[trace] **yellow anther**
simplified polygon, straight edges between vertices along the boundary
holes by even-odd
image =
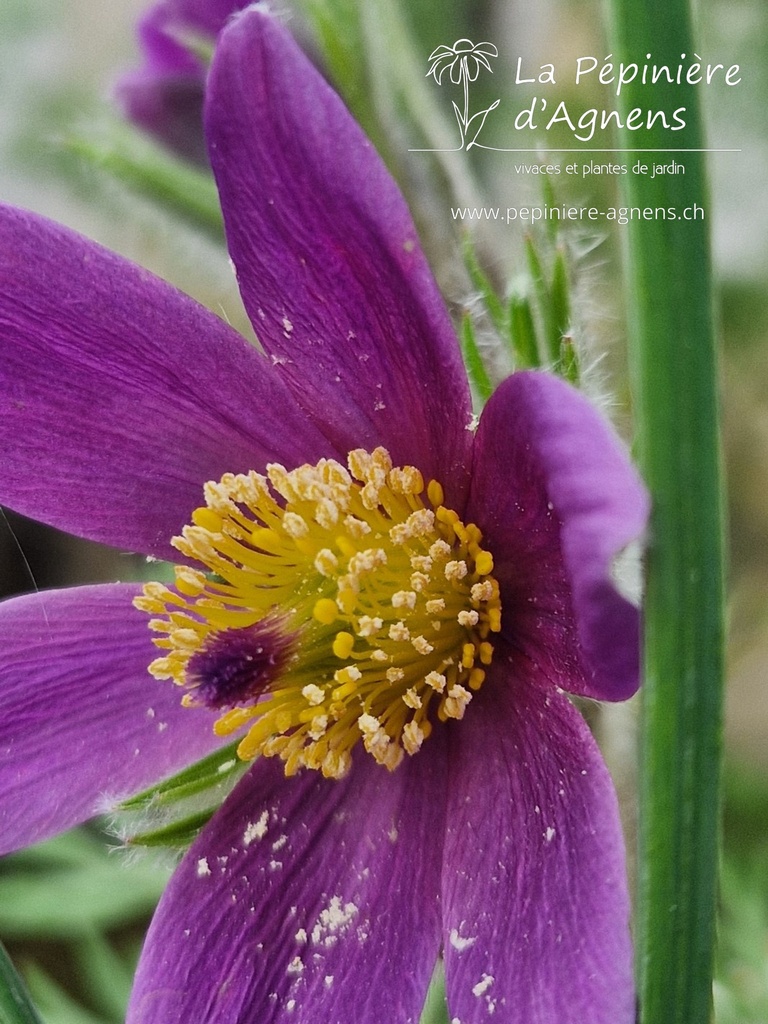
[[[500,607],[492,607],[488,609],[488,618],[490,630],[493,632],[500,632],[501,628],[501,611]]]
[[[296,513],[286,512],[283,517],[283,528],[289,536],[295,539],[307,536],[309,532],[309,527],[305,519]]]
[[[488,642],[482,642],[479,647],[479,654],[481,663],[487,666],[491,664],[493,653],[493,645]]]
[[[250,539],[254,547],[264,551],[274,553],[280,550],[282,546],[282,542],[278,536],[273,530],[263,527],[259,528],[258,527],[251,531]]]
[[[341,684],[356,683],[361,679],[362,675],[361,671],[354,665],[350,665],[338,670],[334,674],[334,680]]]
[[[335,538],[336,546],[343,555],[348,558],[352,557],[357,553],[358,549],[346,535],[340,535]]]
[[[175,569],[175,584],[179,592],[187,596],[195,596],[199,595],[206,585],[206,578],[203,573],[186,566],[177,566]]]
[[[459,521],[454,523],[452,527],[455,535],[461,543],[465,544],[469,541],[469,536],[466,527]]]
[[[222,520],[221,516],[208,507],[201,507],[194,510],[192,517],[192,521],[198,526],[214,534],[220,533],[222,526]]]
[[[478,574],[482,576],[486,576],[492,572],[494,567],[494,561],[491,552],[485,550],[481,550],[475,559],[475,567]]]
[[[470,672],[468,681],[471,689],[476,690],[480,689],[485,678],[486,674],[485,670],[475,666]]]
[[[478,605],[482,602],[487,602],[493,599],[494,596],[492,583],[489,579],[473,585],[470,592],[471,599],[473,603]]]
[[[459,521],[458,514],[453,509],[449,509],[441,505],[436,509],[435,514],[438,521],[446,524],[452,526]]]
[[[315,602],[313,609],[313,617],[319,622],[325,625],[329,625],[333,623],[338,616],[338,607],[335,601],[329,598],[321,598]]]
[[[389,485],[393,492],[399,494],[420,494],[424,488],[423,476],[417,468],[408,466],[409,467],[397,467],[391,470],[388,477]]]
[[[435,480],[430,480],[427,489],[427,493],[429,500],[434,507],[441,506],[444,500],[444,492],[440,483]]]
[[[336,602],[341,611],[350,616],[356,607],[358,598],[358,594],[355,590],[349,589],[340,589],[337,597]]]
[[[355,449],[349,452],[347,459],[349,470],[354,477],[360,481],[364,481],[372,460],[370,453],[363,449]]]
[[[403,694],[402,698],[403,702],[409,707],[413,709],[418,709],[422,707],[423,703],[422,699],[415,688],[410,688]]]
[[[323,702],[325,698],[325,693],[322,688],[321,688],[315,684],[308,684],[302,688],[302,694],[311,706],[315,707]],[[313,710],[312,715],[317,714],[316,710]]]
[[[248,709],[240,708],[234,708],[222,715],[214,724],[214,734],[221,736],[228,735],[240,728],[253,718]]]
[[[329,548],[324,548],[318,551],[314,559],[314,566],[324,577],[332,577],[338,568],[338,560],[335,554]]]
[[[353,635],[349,632],[341,631],[336,636],[333,642],[332,649],[335,656],[340,659],[345,660],[350,657],[354,647],[355,639]]]
[[[475,645],[470,643],[465,643],[462,648],[462,659],[461,663],[463,667],[470,668],[473,666],[475,658]]]

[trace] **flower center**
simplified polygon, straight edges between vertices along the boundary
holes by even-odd
[[[207,570],[178,565],[174,589],[147,583],[135,606],[155,616],[149,626],[161,635],[153,642],[166,653],[148,668],[157,679],[170,678],[188,690],[182,701],[223,711],[214,728],[220,736],[248,728],[237,749],[240,758],[280,755],[289,776],[303,766],[321,770],[327,777],[342,778],[351,763],[351,748],[360,740],[375,760],[393,770],[406,754],[416,754],[436,720],[461,719],[494,654],[489,635],[500,630],[501,608],[491,553],[481,547],[481,531],[444,506],[442,485],[432,480],[426,488],[418,468],[393,466],[386,449],[351,451],[347,468],[330,459],[288,471],[281,465],[268,465],[267,474],[225,475],[220,482],[205,484],[206,506],[194,511],[191,524],[171,542],[181,553]]]

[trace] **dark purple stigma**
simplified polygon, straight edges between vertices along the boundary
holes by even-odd
[[[285,670],[295,645],[296,636],[285,631],[283,621],[273,615],[247,627],[229,629],[211,634],[200,649],[190,659],[187,666],[187,686],[200,703],[212,709],[226,709],[255,703]]]

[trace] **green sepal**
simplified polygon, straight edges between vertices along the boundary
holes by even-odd
[[[125,801],[114,812],[113,829],[128,846],[167,846],[178,850],[191,844],[248,768],[248,764],[237,757],[237,742],[233,742],[171,777]]]
[[[528,267],[542,321],[544,337],[544,343],[548,361],[552,363],[554,369],[557,373],[560,363],[560,347],[562,334],[559,328],[551,293],[541,259],[531,236],[527,236],[525,240],[525,248]]]
[[[224,243],[224,230],[217,190],[211,175],[176,158],[129,127],[112,125],[105,136],[99,139],[73,135],[65,143],[69,150],[92,167],[112,178],[135,193],[178,217],[193,228],[220,243]]]
[[[202,759],[173,776],[122,802],[120,806],[120,810],[146,810],[165,805],[172,805],[225,783],[233,777],[238,778],[248,765],[238,759],[236,754],[237,742],[233,742]]]
[[[493,392],[493,385],[486,369],[475,338],[473,323],[469,312],[465,311],[462,316],[460,332],[462,353],[472,389],[476,394],[481,404],[483,406]]]
[[[480,266],[475,249],[469,236],[465,234],[462,247],[465,266],[473,285],[480,293],[484,305],[497,332],[503,337],[508,331],[507,311],[504,304],[491,283],[489,279]]]
[[[195,840],[219,807],[211,807],[154,829],[133,834],[125,840],[129,846],[159,847],[187,849]]]
[[[522,369],[541,367],[541,360],[535,323],[529,298],[523,295],[513,294],[509,301],[509,341],[515,363]]]
[[[445,977],[443,961],[439,960],[433,973],[421,1017],[420,1024],[449,1024],[448,1010],[445,991]]]
[[[579,368],[578,357],[572,336],[569,334],[564,334],[561,340],[560,361],[560,371],[562,376],[570,383],[577,386],[579,382]]]
[[[571,311],[569,289],[569,278],[565,250],[563,246],[558,246],[555,252],[552,269],[550,289],[550,301],[555,334],[561,346],[563,338],[568,334],[571,326]]]

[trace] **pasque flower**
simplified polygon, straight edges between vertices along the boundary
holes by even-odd
[[[249,768],[184,857],[160,903],[145,944],[129,1012],[131,1024],[313,1022],[348,1024],[417,1021],[436,959],[443,950],[451,1018],[464,1024],[630,1024],[633,1004],[623,849],[613,786],[586,726],[562,691],[605,700],[626,699],[637,687],[638,615],[611,582],[612,559],[645,526],[646,495],[610,428],[578,392],[546,373],[517,373],[499,385],[473,431],[467,384],[452,329],[400,193],[347,111],[274,19],[249,8],[222,32],[207,87],[206,135],[242,296],[264,353],[212,314],[142,269],[31,213],[5,208],[0,216],[0,423],[5,441],[0,499],[14,509],[74,533],[177,563],[175,585],[103,585],[24,596],[1,605],[0,811],[5,850],[59,831],[213,749],[234,731]]]
[[[127,118],[180,156],[195,163],[206,164],[207,156],[202,125],[202,112],[207,63],[201,49],[213,48],[216,38],[230,15],[248,6],[249,0],[160,0],[142,18],[138,27],[138,36],[143,58],[142,68],[125,73],[116,84],[115,97]]]

